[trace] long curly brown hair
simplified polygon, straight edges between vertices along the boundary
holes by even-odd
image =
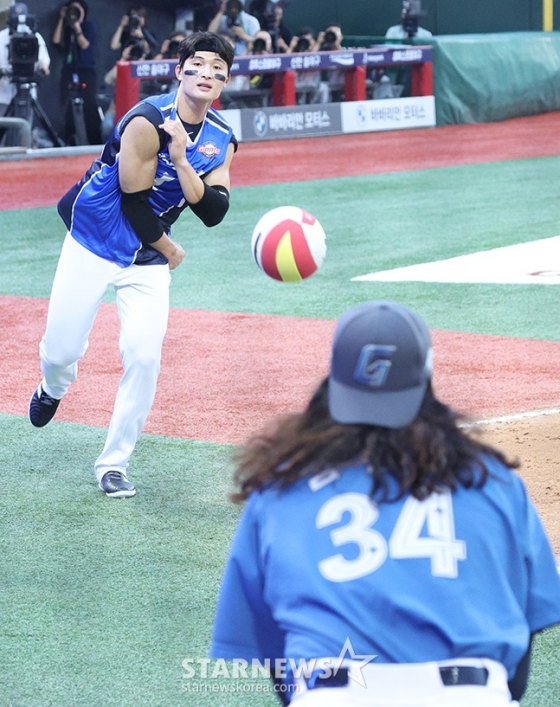
[[[236,468],[234,482],[239,490],[230,495],[233,501],[240,502],[265,485],[284,489],[299,479],[311,476],[322,470],[335,467],[340,468],[353,463],[366,463],[372,476],[372,495],[381,490],[380,501],[396,500],[409,492],[420,501],[441,488],[455,490],[459,484],[465,487],[482,487],[490,475],[483,458],[491,457],[511,468],[517,468],[520,462],[507,459],[503,453],[475,438],[476,431],[461,424],[467,419],[439,400],[429,384],[418,415],[410,425],[399,429],[360,424],[355,425],[339,424],[330,415],[328,405],[328,377],[319,386],[304,412],[281,417],[251,439],[234,457]],[[388,474],[398,482],[399,492],[390,497]]]

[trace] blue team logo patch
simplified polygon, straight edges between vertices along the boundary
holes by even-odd
[[[201,145],[197,149],[197,151],[207,158],[210,159],[220,154],[221,150],[214,142],[210,141],[206,141]]]
[[[389,357],[395,352],[396,347],[392,345],[381,345],[371,344],[363,347],[358,360],[354,374],[354,378],[360,383],[376,388],[382,387],[386,382],[392,363]]]

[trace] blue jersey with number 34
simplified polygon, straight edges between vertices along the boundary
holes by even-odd
[[[519,476],[494,460],[487,460],[492,475],[483,488],[434,494],[422,503],[409,495],[396,502],[377,504],[370,498],[371,478],[362,465],[339,472],[330,470],[280,491],[272,489],[253,493],[246,505],[230,551],[219,598],[211,654],[215,658],[257,660],[284,658],[302,660],[339,655],[348,638],[356,655],[376,655],[376,663],[412,663],[463,657],[487,657],[503,663],[512,677],[528,646],[530,634],[560,621],[560,582],[553,554],[539,518]]]

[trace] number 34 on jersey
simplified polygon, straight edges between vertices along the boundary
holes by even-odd
[[[350,514],[349,522],[330,531],[330,539],[335,547],[352,544],[358,548],[358,555],[353,559],[348,559],[339,553],[322,560],[317,565],[324,578],[332,582],[345,582],[363,577],[378,570],[388,557],[395,559],[430,558],[432,576],[456,578],[458,574],[458,561],[467,559],[466,542],[456,539],[451,492],[447,491],[440,494],[435,493],[423,501],[410,497],[406,500],[400,513],[389,541],[372,527],[379,517],[378,507],[369,496],[361,493],[343,493],[332,498],[321,506],[316,518],[316,528],[323,529],[341,522],[345,514]]]

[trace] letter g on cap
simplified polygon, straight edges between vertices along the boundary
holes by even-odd
[[[392,365],[391,361],[388,357],[396,351],[396,346],[390,345],[367,344],[362,349],[359,356],[354,373],[354,377],[357,382],[371,387],[378,388],[382,387],[385,383]]]

